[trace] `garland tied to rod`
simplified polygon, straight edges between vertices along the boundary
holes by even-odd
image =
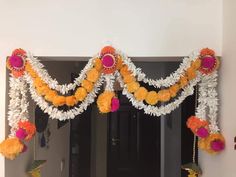
[[[8,108],[8,119],[11,130],[8,138],[0,144],[0,152],[9,159],[13,159],[18,155],[26,150],[26,146],[23,141],[28,141],[35,135],[35,127],[28,119],[28,111],[27,90],[29,90],[31,97],[41,109],[53,119],[63,120],[72,119],[86,110],[89,105],[94,102],[97,95],[103,83],[105,83],[105,91],[99,95],[97,101],[98,108],[101,113],[106,113],[118,111],[120,103],[114,91],[114,83],[118,82],[123,89],[123,93],[137,109],[142,109],[147,114],[158,117],[169,113],[178,107],[184,101],[186,97],[193,94],[194,90],[194,86],[199,85],[198,105],[195,115],[189,118],[187,125],[195,135],[199,137],[199,147],[204,150],[210,153],[217,153],[224,149],[225,143],[217,124],[217,111],[218,101],[216,89],[217,81],[217,69],[219,66],[219,60],[215,55],[213,50],[206,48],[198,52],[193,52],[190,56],[185,57],[177,70],[164,79],[162,78],[156,80],[148,78],[141,68],[137,68],[131,60],[126,55],[110,46],[106,46],[96,55],[89,60],[87,64],[73,83],[61,85],[57,80],[52,78],[44,67],[37,58],[21,49],[14,50],[11,56],[7,58],[7,67],[11,71],[10,78],[10,85],[9,94],[10,100]],[[141,84],[144,83],[154,88],[150,91]],[[61,107],[67,107],[66,112]],[[71,90],[75,94],[69,94]]]

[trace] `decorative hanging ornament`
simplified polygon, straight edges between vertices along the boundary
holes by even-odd
[[[188,126],[195,135],[199,137],[199,147],[209,153],[217,153],[224,149],[225,145],[224,139],[220,132],[217,122],[218,101],[216,88],[217,82],[217,69],[219,63],[214,51],[208,48],[195,52],[184,58],[178,69],[165,78],[153,79],[148,78],[141,68],[136,67],[129,57],[110,46],[105,46],[98,55],[90,59],[79,75],[72,83],[66,84],[59,84],[57,80],[51,77],[40,61],[35,57],[21,49],[14,50],[11,56],[7,58],[7,66],[12,73],[10,77],[9,92],[10,99],[9,104],[8,118],[11,129],[8,138],[0,144],[0,152],[9,159],[13,159],[19,154],[27,150],[23,142],[31,140],[35,133],[35,126],[29,122],[27,91],[29,91],[31,97],[43,112],[48,114],[51,119],[66,120],[73,119],[78,115],[84,112],[90,104],[94,102],[104,83],[105,83],[104,92],[98,96],[97,103],[98,108],[101,113],[115,112],[119,109],[120,103],[115,93],[114,84],[117,80],[123,90],[122,92],[129,100],[132,105],[146,114],[159,117],[170,113],[178,107],[186,98],[194,93],[195,86],[199,83],[199,94],[197,99],[199,103],[195,115],[187,121]],[[142,82],[149,85],[150,87],[145,87]]]
[[[114,112],[118,110],[120,106],[119,99],[116,97],[114,92],[110,91],[104,91],[103,93],[99,95],[97,102],[97,107],[98,105],[99,110],[101,113],[105,113]]]
[[[101,57],[100,55],[101,59],[103,68],[103,73],[108,74],[114,73],[116,71],[117,67],[116,68],[117,64],[117,57],[115,51],[115,49],[114,48],[110,46],[107,46],[103,48],[100,53]]]
[[[189,163],[182,166],[182,169],[188,171],[189,175],[188,173],[188,177],[197,177],[198,175],[202,175],[202,171],[200,167],[194,162],[193,163]]]
[[[215,52],[212,50],[208,48],[204,48],[206,49],[202,49],[200,53],[201,63],[200,71],[204,74],[209,74],[216,70],[219,66],[219,59],[215,56]]]
[[[22,49],[17,49],[13,51],[11,56],[9,57],[7,57],[7,66],[12,73],[14,77],[21,77],[23,75],[25,68],[25,64],[26,52]]]

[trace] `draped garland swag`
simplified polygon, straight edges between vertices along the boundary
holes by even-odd
[[[74,82],[67,84],[59,84],[58,81],[50,76],[39,59],[21,49],[14,50],[11,56],[7,58],[7,68],[11,71],[9,82],[9,95],[10,99],[8,107],[8,119],[11,129],[8,138],[0,144],[0,151],[6,158],[13,159],[22,153],[26,151],[27,147],[25,142],[30,141],[34,136],[36,129],[34,124],[29,121],[27,92],[29,91],[31,97],[38,106],[53,119],[62,120],[74,119],[78,115],[84,112],[90,104],[96,100],[98,108],[101,113],[106,113],[118,111],[120,103],[115,93],[114,87],[114,83],[118,82],[123,90],[123,94],[127,97],[134,107],[145,112],[144,113],[157,117],[171,113],[174,110],[190,95],[194,93],[195,86],[198,86],[198,105],[195,112],[187,121],[187,126],[198,139],[198,147],[203,150],[212,154],[216,154],[223,150],[225,146],[225,141],[220,132],[217,119],[218,104],[217,85],[217,70],[219,66],[219,58],[217,58],[214,51],[208,48],[197,51],[184,58],[178,69],[165,78],[154,79],[148,78],[141,68],[137,68],[128,56],[116,49],[110,46],[105,46],[98,54],[91,58]],[[105,84],[104,90],[98,97],[98,94],[103,84]],[[152,89],[148,89],[141,85],[143,83],[148,84]]]

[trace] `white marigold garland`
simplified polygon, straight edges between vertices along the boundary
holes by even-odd
[[[36,103],[44,112],[49,114],[49,116],[53,119],[57,119],[63,121],[61,120],[73,119],[78,115],[84,112],[91,103],[93,103],[100,89],[103,82],[103,77],[99,77],[101,78],[95,83],[94,88],[87,96],[84,101],[79,104],[78,107],[75,107],[66,111],[59,110],[58,108],[52,105],[51,105],[47,102],[45,100],[42,96],[38,95],[33,85],[33,81],[31,77],[27,74],[25,74],[24,78],[28,84],[29,86],[29,90],[32,98]]]
[[[185,57],[179,67],[176,71],[172,73],[164,79],[162,78],[156,80],[152,79],[146,77],[146,74],[142,72],[141,68],[137,68],[131,60],[130,58],[120,51],[117,53],[122,56],[123,60],[123,61],[128,67],[134,76],[136,76],[138,81],[141,81],[155,87],[156,88],[165,87],[169,87],[179,81],[180,77],[185,73],[186,69],[190,67],[191,63],[199,57],[199,52],[194,52],[187,57]]]
[[[97,57],[97,56],[92,57],[94,58],[89,59],[88,63],[86,65],[80,73],[78,77],[76,78],[75,79],[73,83],[60,85],[56,79],[52,79],[52,78],[44,68],[44,65],[35,57],[31,55],[33,54],[28,53],[27,61],[31,64],[32,68],[37,72],[40,77],[50,88],[58,91],[62,94],[66,94],[70,91],[75,89],[75,88],[81,84],[81,82],[85,79],[86,75],[86,74],[93,66],[94,59],[98,58]]]

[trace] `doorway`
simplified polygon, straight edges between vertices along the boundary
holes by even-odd
[[[142,111],[135,109],[125,96],[118,90],[117,94],[121,103],[121,106],[118,112],[107,114],[100,114],[95,104],[93,104],[82,114],[70,121],[70,165],[70,177],[158,177],[187,177],[187,174],[181,170],[181,164],[191,162],[192,155],[193,137],[191,133],[185,125],[187,118],[194,113],[195,95],[188,97],[180,107],[168,115],[159,117],[154,117],[147,115]],[[177,68],[179,63],[177,62],[154,62],[150,63],[144,62],[136,64],[149,71],[151,77],[158,75],[164,77]]]

